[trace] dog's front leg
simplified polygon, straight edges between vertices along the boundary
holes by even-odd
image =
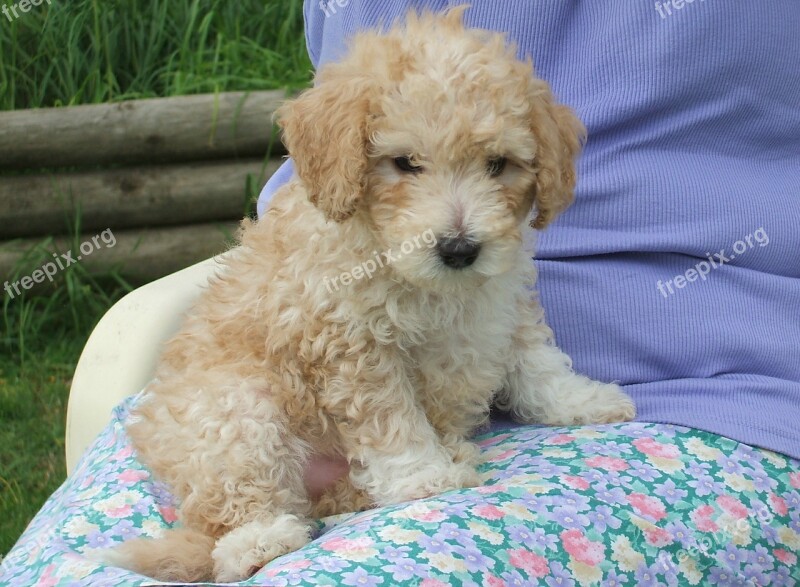
[[[571,359],[555,346],[551,329],[544,322],[543,311],[537,301],[525,299],[519,301],[519,322],[513,338],[507,377],[504,387],[497,399],[498,407],[511,411],[514,417],[522,422],[561,425],[604,423],[630,420],[635,417],[634,404],[618,385],[598,382],[576,373],[572,370]]]
[[[479,485],[480,478],[472,465],[462,462],[456,462],[442,443],[418,402],[412,385],[399,366],[387,369],[359,369],[353,364],[341,368],[340,372],[350,374],[349,378],[338,377],[325,389],[326,409],[335,421],[347,457],[351,464],[350,478],[354,486],[367,492],[376,505],[386,505],[425,497],[454,489]]]

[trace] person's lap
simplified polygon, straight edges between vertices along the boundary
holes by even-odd
[[[800,462],[705,432],[658,424],[629,423],[594,427],[550,428],[526,427],[496,430],[476,439],[482,448],[484,485],[419,501],[322,521],[317,539],[299,551],[275,560],[243,584],[262,585],[460,585],[719,584],[792,585],[800,576],[797,559],[800,542]],[[0,583],[29,586],[41,581],[53,585],[127,585],[144,583],[146,579],[120,569],[104,568],[85,555],[136,536],[152,536],[176,522],[173,498],[136,460],[122,429],[125,406],[83,459],[75,473],[48,502],[3,563]]]

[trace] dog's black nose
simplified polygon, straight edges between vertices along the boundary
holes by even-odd
[[[438,241],[437,249],[440,257],[445,265],[454,269],[461,269],[472,265],[478,257],[481,248],[480,244],[462,237],[456,237],[454,238],[443,238]]]

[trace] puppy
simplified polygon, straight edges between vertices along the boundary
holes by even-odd
[[[164,352],[154,380],[135,409],[127,431],[141,459],[180,498],[180,526],[160,539],[131,541],[110,554],[110,561],[164,581],[244,580],[270,560],[308,543],[314,517],[401,502],[478,484],[476,448],[466,439],[485,423],[493,400],[521,422],[560,425],[613,422],[634,417],[634,405],[617,385],[599,383],[572,372],[570,359],[555,347],[540,306],[530,295],[536,270],[522,242],[528,223],[541,230],[570,204],[576,179],[573,163],[585,131],[571,110],[555,101],[546,83],[532,76],[532,63],[519,61],[502,36],[462,26],[463,7],[440,16],[410,14],[404,26],[357,35],[345,60],[320,69],[316,86],[281,107],[278,116],[297,175],[277,193],[266,215],[258,222],[244,222],[239,241]],[[304,484],[305,467],[312,458],[346,459],[350,471],[320,496],[311,495]]]

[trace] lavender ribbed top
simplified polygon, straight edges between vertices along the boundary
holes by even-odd
[[[663,0],[659,1],[473,0],[465,19],[472,26],[507,32],[518,45],[520,56],[532,55],[538,75],[549,81],[560,100],[574,107],[589,130],[589,140],[579,164],[579,184],[574,205],[539,237],[540,295],[560,347],[573,357],[577,371],[601,380],[620,382],[635,399],[641,421],[673,423],[706,430],[800,458],[800,8],[796,0]],[[444,8],[461,2],[390,0],[306,0],[305,11],[308,48],[315,66],[337,58],[345,49],[345,39],[360,29],[390,22],[414,5]],[[258,203],[261,212],[273,191],[293,173],[290,161],[267,185]]]

